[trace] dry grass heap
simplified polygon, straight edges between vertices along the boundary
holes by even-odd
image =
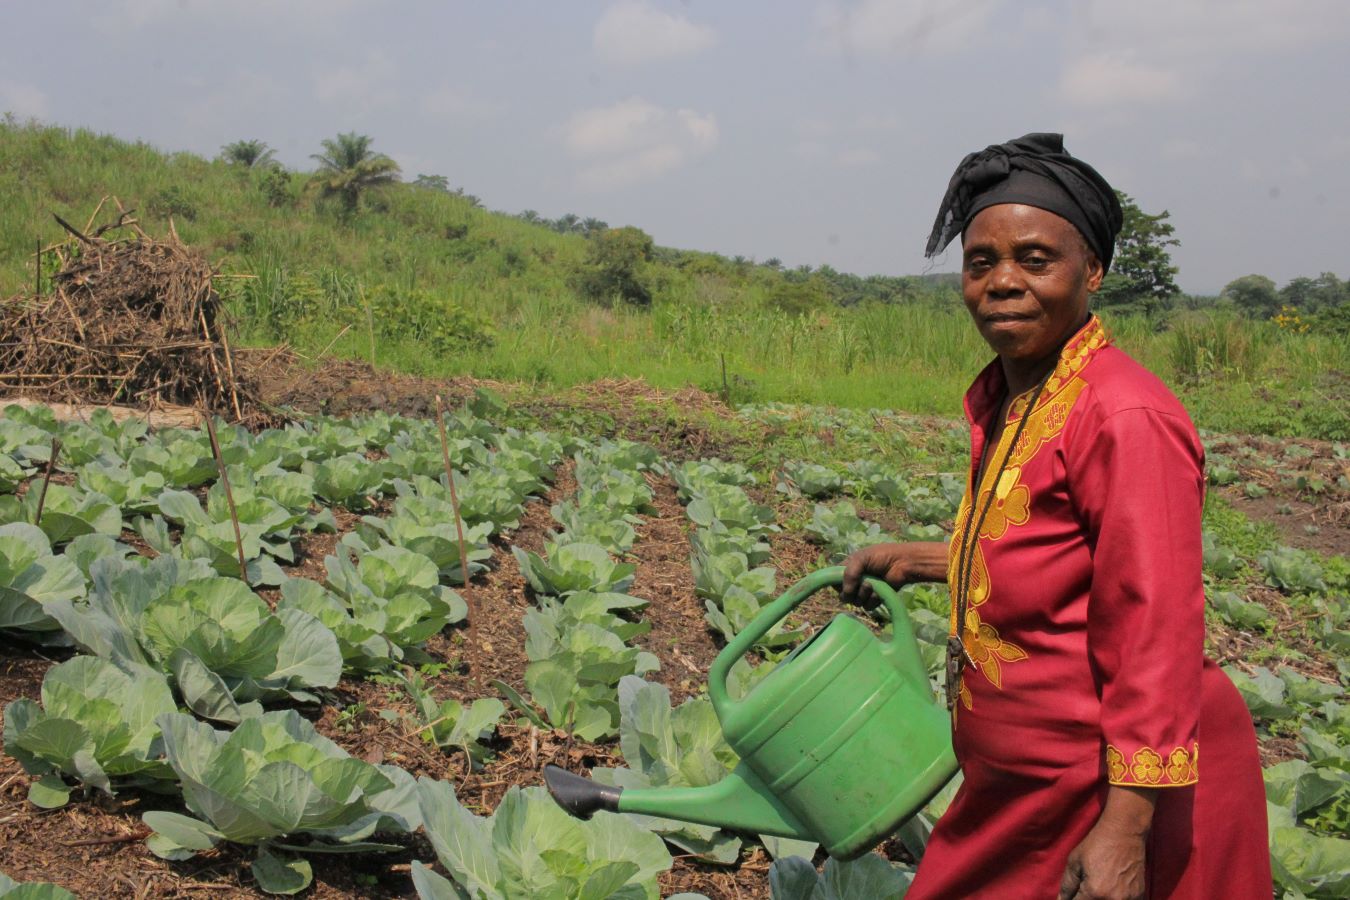
[[[216,273],[202,255],[184,245],[171,226],[167,240],[153,240],[124,211],[116,221],[87,235],[58,218],[72,238],[55,248],[60,264],[49,294],[20,295],[0,303],[0,389],[49,402],[126,405],[153,409],[176,405],[203,408],[233,421],[252,421],[266,418],[247,379],[237,377],[225,327],[224,310],[211,282]],[[110,232],[123,236],[112,239],[103,236]]]

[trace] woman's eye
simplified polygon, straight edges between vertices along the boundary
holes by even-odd
[[[1032,256],[1024,259],[1023,263],[1025,267],[1032,269],[1041,269],[1048,265],[1049,261],[1047,258],[1039,256]]]

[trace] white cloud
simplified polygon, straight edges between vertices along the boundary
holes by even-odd
[[[47,94],[30,83],[5,81],[0,83],[0,113],[11,113],[20,118],[47,118],[50,114],[50,106]]]
[[[593,31],[593,46],[597,53],[608,62],[626,65],[665,60],[696,54],[712,46],[717,40],[716,32],[708,26],[697,24],[682,16],[665,12],[642,0],[622,0],[607,8],[595,25]]]
[[[1175,72],[1166,67],[1137,61],[1124,54],[1102,54],[1082,57],[1071,61],[1061,75],[1059,89],[1062,96],[1071,103],[1093,107],[1106,107],[1118,105],[1169,102],[1180,99],[1182,92],[1182,81]]]
[[[1002,0],[859,0],[853,3],[830,2],[821,8],[818,16],[823,47],[828,51],[843,54],[882,55],[898,52],[921,53],[944,52],[960,48],[981,33]]]
[[[582,184],[591,188],[613,188],[649,179],[674,169],[712,149],[718,143],[719,133],[715,116],[688,109],[667,109],[639,98],[630,98],[608,107],[587,109],[574,114],[563,129],[563,142],[572,155],[585,163],[579,177]]]

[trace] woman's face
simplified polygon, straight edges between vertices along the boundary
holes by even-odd
[[[1089,294],[1099,289],[1104,269],[1077,229],[1064,218],[1039,208],[1020,204],[1001,204],[985,208],[974,217],[963,235],[962,289],[965,302],[983,337],[1006,364],[1032,366],[1056,354],[1060,346],[1085,321]]]

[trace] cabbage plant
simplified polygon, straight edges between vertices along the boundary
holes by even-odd
[[[698,461],[689,461],[671,469],[670,473],[677,485],[679,498],[686,503],[704,492],[708,485],[719,484],[738,486],[748,486],[756,483],[756,478],[744,465],[736,462],[724,462],[716,457]]]
[[[614,898],[618,900],[655,900],[659,897],[657,879],[672,863],[661,838],[617,814],[600,811],[586,822],[572,817],[555,804],[542,787],[510,788],[491,817],[477,817],[461,806],[449,784],[423,778],[418,781],[417,794],[426,833],[438,858],[453,880],[447,880],[419,862],[413,862],[413,881],[422,900],[573,900],[577,898]]]
[[[144,666],[129,666],[126,671],[109,661],[89,656],[79,656],[48,669],[41,687],[41,705],[25,697],[14,701],[5,709],[4,750],[20,762],[28,774],[38,776],[30,785],[29,800],[46,809],[63,806],[72,792],[63,775],[112,795],[118,787],[164,784],[174,774],[161,759],[162,743],[156,716],[177,710],[165,676]]]
[[[710,484],[686,506],[686,514],[699,528],[710,528],[715,523],[719,523],[729,530],[738,530],[750,534],[760,534],[779,529],[773,524],[774,514],[771,507],[753,503],[745,491],[734,485]]]
[[[83,575],[71,559],[53,554],[46,534],[33,525],[17,522],[0,526],[0,630],[31,641],[49,644],[68,644],[70,639],[61,632],[61,624],[49,613],[48,606],[54,602],[75,600],[85,595],[86,587]]]
[[[512,546],[512,552],[532,589],[540,594],[563,595],[578,591],[611,592],[623,592],[632,582],[636,567],[631,564],[615,562],[604,549],[598,545],[579,542],[561,545],[545,544],[546,559],[532,552]]]
[[[786,463],[782,469],[783,480],[777,483],[777,491],[791,495],[818,498],[828,497],[841,492],[844,488],[844,477],[837,472],[823,465],[801,461]]]
[[[305,466],[313,480],[315,492],[328,506],[339,505],[351,510],[364,510],[370,507],[370,496],[379,490],[384,480],[384,474],[380,466],[359,453],[348,453]]]
[[[860,548],[894,540],[892,536],[882,531],[879,525],[862,520],[852,503],[842,501],[831,507],[821,504],[815,504],[811,520],[806,527],[807,536],[817,543],[824,545],[833,561],[838,561]]]
[[[525,681],[533,699],[545,709],[548,720],[554,727],[565,728],[585,740],[596,740],[613,736],[619,725],[617,686],[622,676],[656,671],[660,662],[650,653],[626,645],[618,635],[608,629],[577,618],[564,605],[550,604],[542,608],[528,610],[525,615],[526,654],[531,661],[525,673]]]
[[[443,578],[453,583],[463,582],[464,578],[460,554],[459,534],[452,514],[446,512],[438,505],[430,506],[416,497],[401,497],[395,501],[393,512],[387,517],[364,516],[354,531],[343,537],[343,545],[362,553],[387,543],[422,554],[434,562]],[[487,542],[493,527],[487,523],[462,527],[470,574],[485,570],[482,562],[491,558],[492,552]]]
[[[327,587],[310,580],[290,578],[284,581],[278,610],[297,609],[312,615],[335,633],[346,668],[359,671],[377,671],[410,657],[410,653],[448,625],[465,619],[468,606],[457,593],[440,584],[436,564],[423,555],[388,544],[361,554],[358,564],[353,564],[347,553],[326,557]]]
[[[49,485],[43,504],[41,521],[36,523],[47,536],[51,545],[63,544],[79,536],[96,533],[118,536],[122,529],[122,514],[116,503],[104,495],[65,485],[53,483]],[[37,517],[37,506],[42,493],[39,486],[28,491],[22,500],[12,496],[0,496],[0,523],[33,523]]]
[[[76,896],[65,889],[51,883],[43,882],[17,882],[3,873],[0,873],[0,898],[7,900],[77,900]]]
[[[269,893],[296,893],[311,884],[312,872],[308,861],[281,857],[274,852],[361,852],[396,850],[402,847],[367,840],[378,832],[400,834],[414,831],[421,823],[411,776],[395,767],[370,765],[347,754],[291,709],[248,718],[231,732],[218,731],[186,714],[168,713],[157,718],[163,736],[166,759],[181,783],[184,801],[192,816],[160,811],[146,812],[142,818],[152,832],[146,844],[156,855],[169,860],[184,860],[226,841],[259,847],[259,854],[251,869],[260,888]]]
[[[636,539],[636,533],[628,517],[617,517],[608,510],[582,507],[571,501],[563,501],[551,507],[550,514],[563,530],[561,534],[550,533],[550,541],[556,545],[575,543],[592,543],[600,546],[610,553],[620,554],[629,551]]]
[[[93,566],[94,587],[86,603],[57,602],[50,605],[50,612],[83,648],[120,665],[143,664],[169,674],[187,706],[201,716],[233,723],[256,711],[256,701],[287,698],[304,702],[318,701],[312,690],[335,686],[341,674],[342,658],[334,634],[312,615],[294,608],[273,613],[261,599],[238,580],[205,574],[199,565],[164,557],[147,564],[107,559]]]
[[[772,900],[874,900],[903,897],[913,877],[913,869],[903,864],[892,863],[879,855],[868,853],[852,861],[842,862],[833,858],[827,859],[823,872],[818,872],[811,861],[799,856],[792,856],[775,861],[768,872]]]

